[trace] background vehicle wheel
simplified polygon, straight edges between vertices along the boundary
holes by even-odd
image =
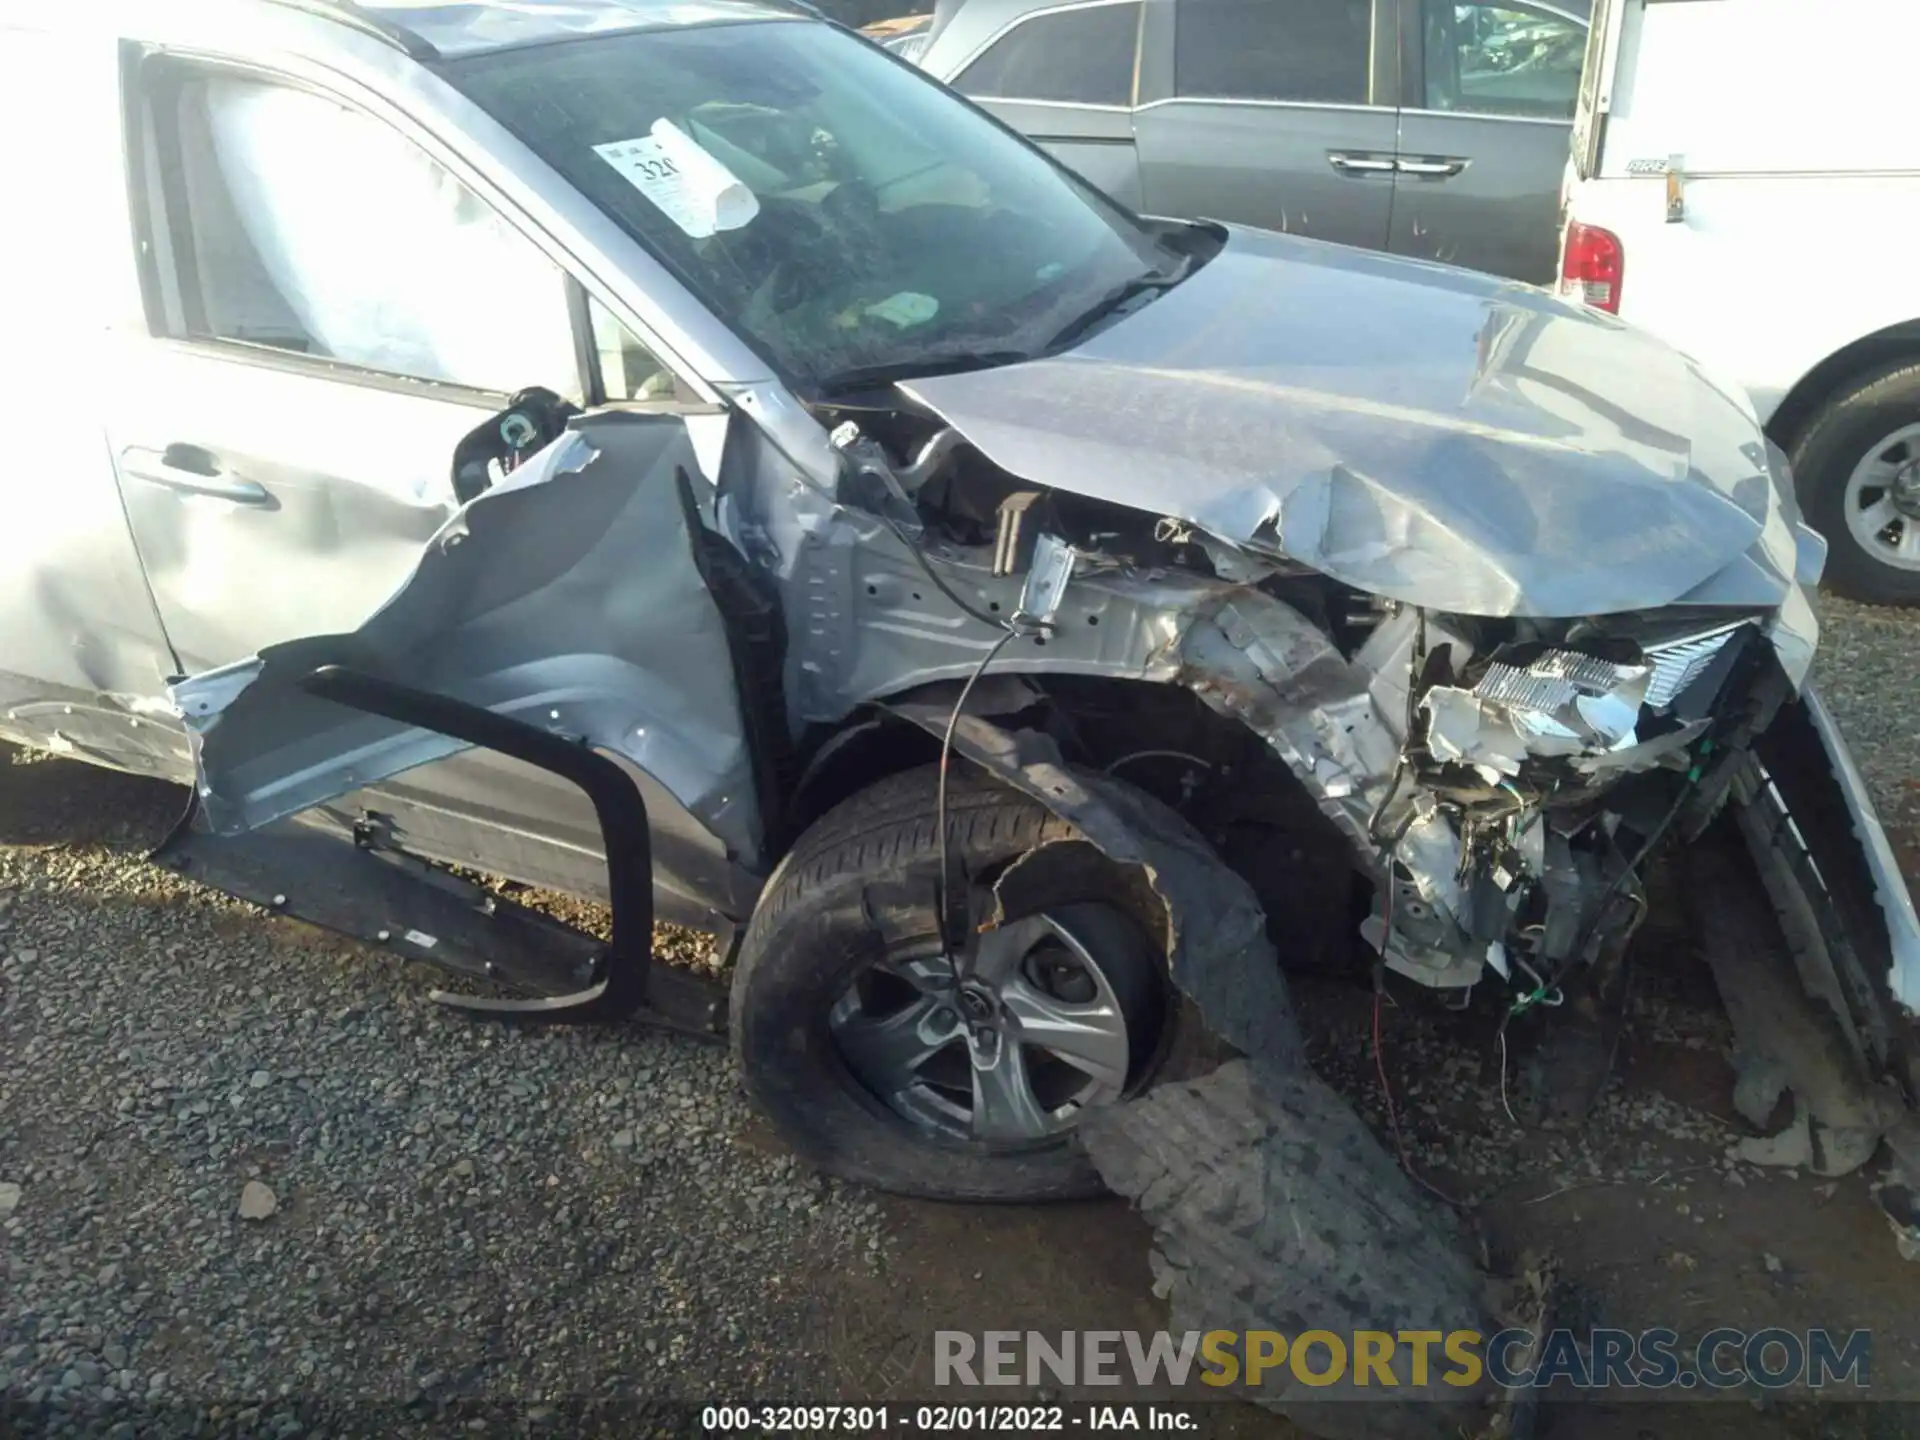
[[[1165,1048],[1174,1007],[1163,955],[1124,908],[1123,873],[1114,868],[1111,903],[1077,892],[976,938],[962,984],[940,944],[932,887],[938,872],[934,772],[930,767],[882,781],[832,810],[805,833],[771,878],[742,944],[732,995],[732,1035],[748,1092],[801,1155],[834,1174],[895,1192],[950,1199],[1020,1201],[1087,1196],[1104,1188],[1071,1133],[1085,1112],[1135,1092],[1150,1078]],[[1040,843],[1073,838],[1076,832],[1035,801],[976,775],[953,772],[948,793],[949,842],[977,884]]]
[[[1920,365],[1904,363],[1873,373],[1843,392],[1815,415],[1794,446],[1790,457],[1809,522],[1827,538],[1830,550],[1825,579],[1834,591],[1866,602],[1920,604]]]

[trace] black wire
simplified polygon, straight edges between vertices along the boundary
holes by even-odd
[[[947,793],[951,751],[960,716],[973,689],[1000,651],[1020,632],[1009,618],[985,613],[967,602],[936,572],[920,544],[889,516],[878,516],[921,568],[931,584],[962,613],[979,623],[1002,632],[975,667],[958,694],[943,735],[939,757],[935,817],[939,875],[936,897],[942,946],[955,956],[955,981],[965,979],[960,962],[960,937],[954,933],[947,825]]]
[[[943,946],[951,952],[960,949],[950,923],[950,880],[947,826],[947,786],[950,756],[958,722],[970,693],[993,660],[1017,632],[1010,625],[984,655],[959,692],[944,732],[939,759],[935,817],[938,850],[939,880],[938,900],[940,927]],[[954,954],[955,982],[968,978],[962,971],[959,954]]]
[[[1604,920],[1607,911],[1627,881],[1633,877],[1665,836],[1697,788],[1697,779],[1690,778],[1665,814],[1625,866],[1617,872],[1603,892],[1576,943],[1551,973],[1537,984],[1535,995],[1545,996],[1555,990],[1578,962]],[[1499,1029],[1503,1035],[1508,1021],[1517,1011],[1510,1007],[1502,1019]]]

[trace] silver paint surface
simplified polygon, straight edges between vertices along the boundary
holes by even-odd
[[[511,46],[545,43],[638,29],[762,19],[794,19],[794,11],[749,0],[495,0],[491,3],[382,4],[375,2],[357,7],[429,44],[442,56],[451,57]]]
[[[1564,305],[1539,291],[1460,271],[1260,232],[1234,230],[1222,252],[1187,281],[1064,353],[1026,363],[912,381],[905,388],[1018,478],[1189,521],[1225,541],[1283,554],[1357,588],[1434,609],[1486,615],[1588,616],[1690,601],[1775,606],[1794,584],[1798,537],[1762,439],[1747,412],[1674,350],[1618,322]]]
[[[1887,927],[1892,953],[1889,990],[1894,999],[1911,1013],[1920,1014],[1920,916],[1868,789],[1830,712],[1811,686],[1803,692],[1809,715],[1847,805],[1856,840],[1860,843],[1875,890],[1875,898]]]

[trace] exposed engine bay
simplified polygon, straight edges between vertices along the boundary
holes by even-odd
[[[1519,635],[1499,640],[1471,620],[1398,614],[1371,639],[1359,662],[1389,675],[1403,656],[1409,706],[1390,791],[1368,826],[1393,861],[1393,879],[1368,933],[1393,969],[1435,987],[1473,984],[1488,967],[1521,994],[1523,1004],[1551,1002],[1569,968],[1623,943],[1646,908],[1639,880],[1644,860],[1677,824],[1695,833],[1714,812],[1732,759],[1788,693],[1783,677],[1747,649],[1760,633],[1756,618],[1636,616],[1558,626],[1518,622]]]
[[[1083,585],[1150,593],[1171,612],[1142,677],[1176,679],[1217,713],[1243,722],[1278,755],[1340,836],[1372,896],[1359,933],[1389,969],[1431,988],[1461,993],[1488,979],[1510,993],[1513,1013],[1560,1004],[1577,969],[1619,955],[1647,909],[1641,878],[1649,856],[1671,834],[1697,834],[1718,811],[1748,743],[1795,688],[1786,666],[1811,647],[1811,636],[1767,609],[1689,605],[1574,620],[1451,614],[1369,596],[1275,555],[1232,545],[1176,517],[1145,517],[1090,498],[1034,488],[1001,471],[950,428],[904,409],[835,409],[834,444],[848,461],[841,500],[877,515],[958,604],[978,571],[1024,580],[1019,606],[976,617],[1044,638]],[[1220,761],[1176,749],[1160,752],[1181,778],[1172,803],[1192,805]],[[1009,652],[989,657],[979,668],[1033,669]],[[1135,736],[1137,754],[1152,755],[1151,736]],[[1129,779],[1149,778],[1129,755]]]
[[[1132,922],[1159,941],[1171,982],[1230,1046],[1288,1068],[1301,1062],[1281,968],[1372,974],[1376,1008],[1394,982],[1496,1022],[1504,1100],[1511,1056],[1523,1101],[1574,1117],[1600,1093],[1628,1015],[1630,954],[1659,852],[1734,846],[1780,922],[1765,1018],[1740,1025],[1756,1127],[1785,1084],[1831,1165],[1858,1164],[1908,1122],[1884,1085],[1916,1070],[1920,924],[1843,743],[1806,682],[1819,630],[1807,598],[1825,548],[1800,519],[1786,466],[1735,400],[1646,338],[1469,276],[1432,281],[1339,249],[1235,232],[1195,275],[1057,352],[913,374],[859,373],[813,390],[745,380],[704,413],[508,411],[463,444],[455,490],[465,498],[388,603],[350,634],[288,641],[170,687],[191,736],[207,828],[233,837],[314,809],[361,843],[458,864],[435,807],[382,786],[369,806],[340,798],[455,754],[484,731],[531,755],[559,736],[632,764],[653,783],[659,915],[723,933],[749,927],[780,859],[829,814],[890,779],[937,772],[925,819],[938,949],[954,956],[999,924],[975,902],[1016,875],[1033,905],[1077,898],[1073,861],[1040,845],[1004,871],[976,871],[945,842],[954,757],[1066,822],[1126,884]],[[1423,300],[1461,322],[1414,345],[1390,327],[1298,326],[1288,293],[1363,301],[1418,279]],[[589,894],[616,889],[579,846],[502,853],[500,874]],[[341,709],[328,667],[411,691]],[[1722,994],[1760,994],[1748,955],[1715,968]],[[604,1008],[604,993],[555,976],[544,999]]]

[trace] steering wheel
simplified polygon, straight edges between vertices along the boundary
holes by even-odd
[[[819,201],[818,210],[832,227],[849,233],[874,232],[880,223],[880,210],[875,188],[864,179],[847,179],[839,182]]]

